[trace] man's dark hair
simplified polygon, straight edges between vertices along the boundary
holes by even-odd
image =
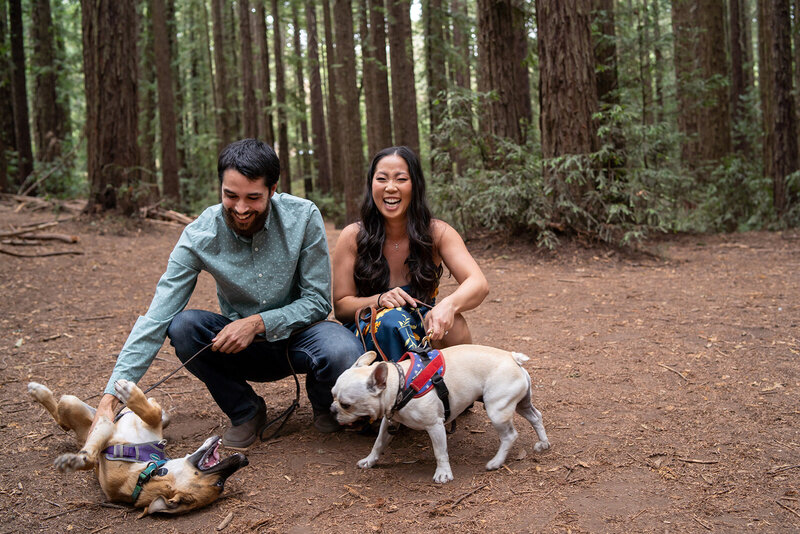
[[[224,172],[229,169],[234,169],[251,180],[263,179],[267,187],[271,188],[278,181],[280,174],[280,164],[277,154],[268,144],[253,138],[246,138],[232,143],[223,149],[218,160],[218,176],[221,184]]]

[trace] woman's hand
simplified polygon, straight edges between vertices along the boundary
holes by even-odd
[[[441,340],[448,334],[454,323],[455,317],[455,311],[447,300],[443,300],[432,308],[427,314],[424,321],[425,330],[428,334],[432,342]]]
[[[389,308],[402,307],[406,305],[416,308],[417,304],[413,297],[400,287],[396,287],[378,295],[377,306],[385,308]]]

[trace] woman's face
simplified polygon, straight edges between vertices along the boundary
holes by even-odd
[[[372,192],[373,200],[379,211],[385,219],[401,219],[405,217],[412,195],[412,185],[407,163],[400,155],[390,155],[382,158],[376,166],[375,172],[372,178]]]

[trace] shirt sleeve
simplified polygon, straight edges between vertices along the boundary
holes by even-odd
[[[297,299],[283,307],[265,311],[260,314],[265,327],[265,335],[268,340],[278,340],[288,338],[293,331],[325,319],[332,309],[331,300],[331,268],[327,240],[322,217],[317,207],[313,205],[306,225],[296,270],[299,295]]]
[[[195,287],[201,266],[199,260],[192,250],[187,230],[185,230],[170,256],[166,271],[160,279],[149,308],[145,315],[138,318],[119,355],[113,371],[104,392],[115,395],[114,384],[118,379],[125,379],[137,383],[145,374],[165,340],[168,327],[173,318],[187,305]]]

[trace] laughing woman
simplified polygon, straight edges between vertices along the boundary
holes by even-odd
[[[488,294],[487,281],[459,235],[450,225],[432,217],[425,198],[425,182],[419,160],[409,148],[400,146],[383,149],[375,155],[367,175],[365,196],[361,208],[361,220],[346,227],[340,235],[333,257],[333,297],[335,317],[354,331],[359,329],[369,351],[375,349],[368,324],[355,318],[358,310],[372,305],[379,309],[375,318],[375,336],[381,349],[389,359],[396,360],[416,345],[427,333],[433,346],[437,348],[472,342],[471,335],[462,313],[478,306]],[[439,281],[443,271],[443,264],[460,285],[453,293],[437,301]],[[415,299],[426,304],[420,306]]]

